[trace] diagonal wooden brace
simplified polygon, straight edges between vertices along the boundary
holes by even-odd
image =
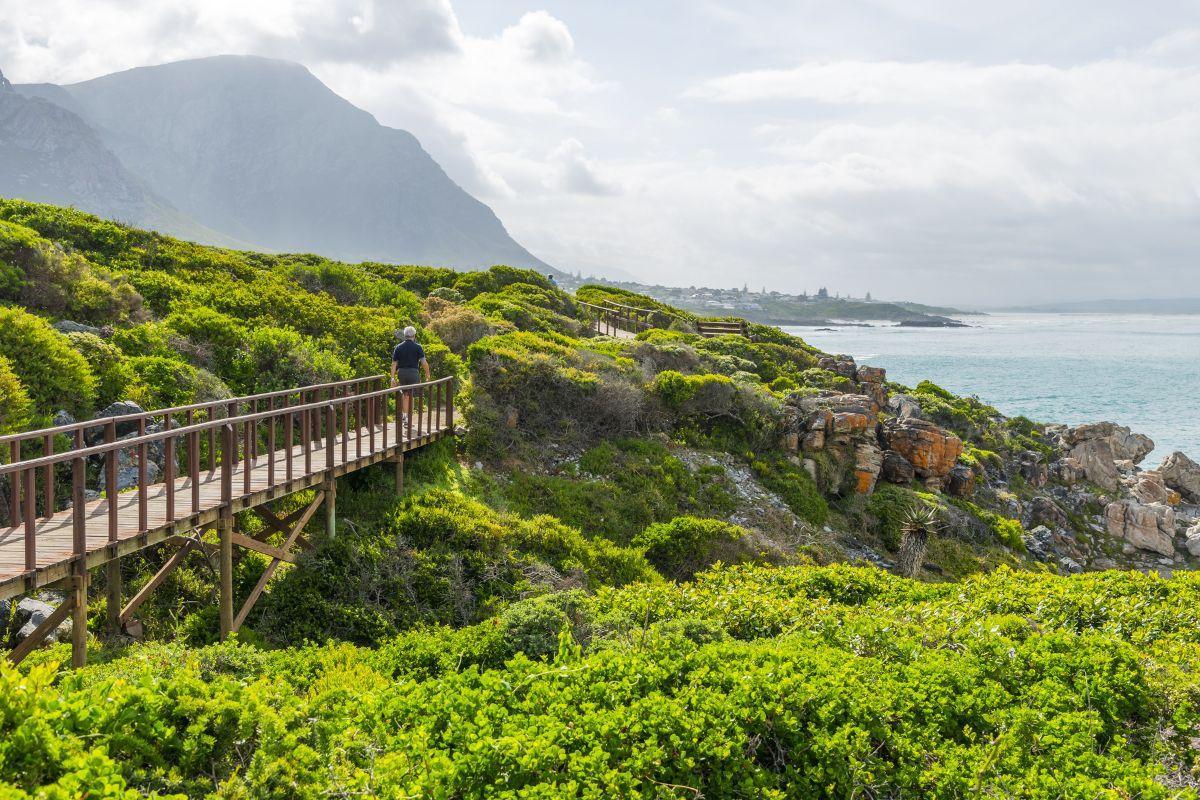
[[[304,514],[307,508],[301,508],[282,518],[277,516],[265,508],[260,506],[252,510],[269,528],[286,536],[290,534],[295,522]],[[312,544],[302,535],[295,540],[306,550],[312,550]]]
[[[196,547],[196,540],[184,538],[182,546],[174,552],[154,576],[150,580],[128,603],[119,615],[119,623],[123,627],[128,623],[137,610],[149,597],[183,561],[186,556]]]
[[[267,584],[282,561],[282,558],[274,558],[264,571],[256,585],[249,595],[233,622],[231,632],[236,632],[243,623]],[[321,505],[325,499],[325,492],[318,492],[311,504],[305,508],[283,544],[280,549],[286,552],[293,546],[299,537],[301,532]]]

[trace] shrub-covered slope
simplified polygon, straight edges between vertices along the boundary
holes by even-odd
[[[1128,564],[1183,567],[1187,552],[1123,517],[1120,536],[1100,516],[1115,507],[1190,514],[1160,474],[1128,469],[1145,445],[1130,433],[1102,425],[1069,430],[1014,418],[925,382],[911,389],[888,383],[884,371],[823,353],[775,328],[751,324],[747,336],[697,336],[694,316],[629,293],[587,286],[570,296],[536,273],[499,265],[481,273],[204,248],[50,206],[0,200],[0,431],[42,426],[61,410],[82,418],[119,399],[156,407],[384,371],[395,330],[413,323],[438,375],[458,375],[461,435],[409,456],[403,494],[381,467],[346,476],[339,486],[337,537],[309,530],[315,548],[279,570],[234,643],[217,645],[214,570],[201,549],[191,552],[138,612],[144,644],[105,635],[103,575],[93,575],[91,668],[55,673],[66,645],[37,652],[18,670],[0,666],[0,797],[131,797],[149,794],[230,797],[1192,797],[1197,778],[1197,580],[1119,573],[1059,578],[1054,572]],[[651,307],[653,328],[627,340],[595,335],[579,302]],[[167,544],[121,562],[128,591],[139,590],[172,553]],[[267,557],[238,550],[234,591],[242,598],[261,577]],[[307,501],[303,494],[275,502],[282,515]],[[249,514],[238,522],[252,534],[262,525]],[[889,573],[905,563],[920,582]],[[12,629],[1,608],[0,639]]]

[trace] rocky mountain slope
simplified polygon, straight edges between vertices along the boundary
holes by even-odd
[[[43,202],[76,206],[102,213],[112,218],[132,222],[215,243],[225,243],[219,235],[188,219],[129,170],[105,144],[99,134],[73,111],[42,98],[22,96],[0,73],[0,193]]]
[[[545,269],[543,263],[511,239],[494,212],[456,185],[408,132],[381,126],[371,115],[339,97],[298,64],[252,57],[224,56],[135,69],[67,86],[17,86],[0,110],[9,152],[40,151],[40,169],[0,172],[0,194],[73,205],[101,215],[208,243],[238,243],[275,251],[314,252],[347,260],[450,265],[463,269],[501,263]],[[41,118],[35,128],[22,120],[33,109]],[[74,142],[68,147],[44,147],[52,139]]]

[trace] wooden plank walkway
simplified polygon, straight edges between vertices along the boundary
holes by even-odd
[[[385,460],[390,460],[451,433],[452,410],[450,404],[414,415],[414,429],[397,444],[394,423],[375,424],[374,437],[369,426],[335,435],[332,470],[326,460],[328,451],[325,440],[314,442],[307,460],[300,447],[292,447],[292,480],[287,480],[287,457],[285,449],[276,449],[273,470],[266,452],[250,461],[250,489],[245,489],[245,462],[239,460],[233,470],[231,507],[233,514],[320,484],[331,474],[335,478]],[[168,521],[168,485],[161,483],[147,487],[147,529],[139,530],[140,509],[137,490],[117,495],[117,542],[109,542],[109,500],[99,499],[85,504],[86,534],[86,564],[89,569],[161,542],[172,536],[214,524],[222,511],[221,469],[200,471],[198,507],[193,508],[192,478],[186,477],[173,482],[175,521]],[[0,528],[0,600],[16,596],[71,575],[73,558],[73,509],[67,509],[36,521],[36,571],[31,576],[25,565],[25,528],[21,526]]]

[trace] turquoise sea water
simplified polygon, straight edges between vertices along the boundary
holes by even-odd
[[[1180,450],[1200,461],[1200,316],[997,314],[962,318],[975,327],[960,329],[897,328],[883,322],[872,328],[838,327],[833,333],[806,328],[784,328],[827,352],[851,354],[861,363],[886,367],[889,379],[911,386],[925,378],[959,394],[974,394],[1009,415],[1021,414],[1039,421],[1074,424],[1110,419],[1151,437],[1158,447],[1145,463],[1154,466],[1171,451]]]

